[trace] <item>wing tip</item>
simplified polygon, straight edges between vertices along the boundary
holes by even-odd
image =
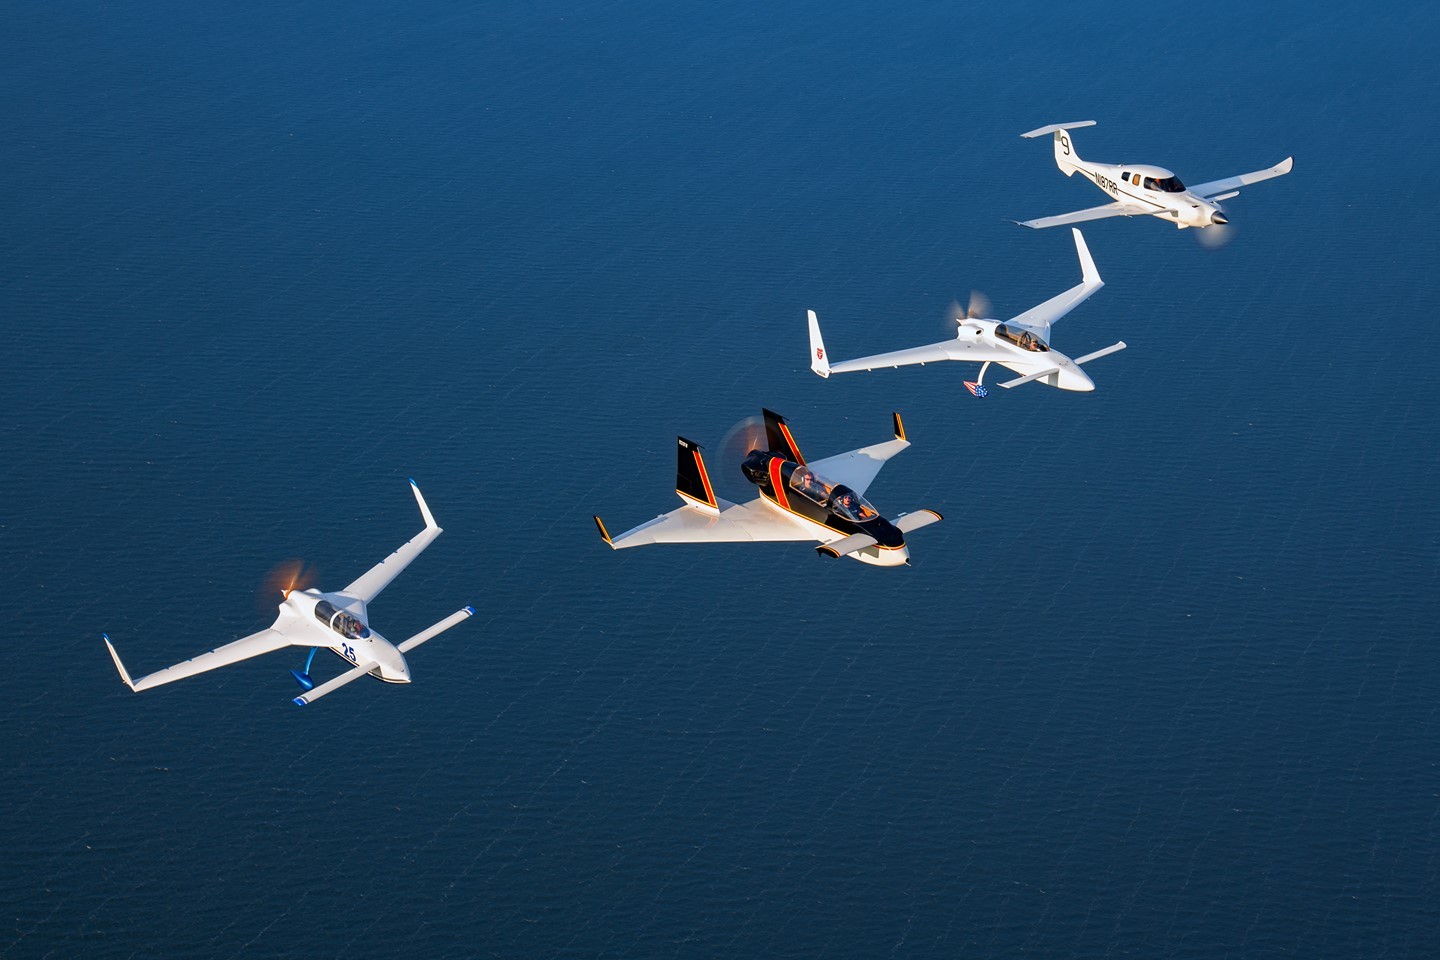
[[[613,549],[614,545],[611,536],[601,518],[597,514],[592,516],[602,540]]]
[[[125,685],[133,692],[135,691],[135,685],[112,643],[108,633],[102,633],[102,638],[105,643],[120,676]]]
[[[908,442],[908,439],[901,415],[898,411],[892,411],[892,422],[895,439]]]
[[[422,514],[426,528],[430,530],[438,530],[440,529],[420,490],[418,483],[413,478],[407,478]]]

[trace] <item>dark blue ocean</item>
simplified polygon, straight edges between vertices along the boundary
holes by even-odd
[[[9,958],[1433,958],[1440,942],[1440,545],[1435,188],[1440,179],[1440,11],[1432,4],[809,2],[208,3],[10,0],[0,12],[0,559],[5,694],[0,710],[0,955]],[[1079,281],[1068,230],[1030,231],[1007,223],[1104,202],[1020,131],[1083,118],[1075,146],[1087,159],[1162,163],[1193,183],[1296,160],[1294,173],[1228,200],[1232,241],[1213,250],[1156,219],[1098,221],[1083,228],[1107,287],[1055,327],[1054,344],[1073,356],[1125,339],[1130,349],[1094,362],[1092,395],[1029,386],[975,401],[960,385],[976,368],[953,363],[820,380],[808,371],[803,311],[817,309],[836,358],[945,338],[949,303],[979,288],[1009,317]],[[910,570],[819,560],[807,544],[607,550],[589,515],[618,532],[674,507],[674,436],[705,443],[722,495],[746,495],[720,439],[763,405],[784,413],[812,459],[887,439],[898,409],[914,443],[869,490],[883,512],[936,508],[946,521],[913,535]],[[141,675],[270,624],[269,571],[299,557],[334,591],[421,528],[405,477],[416,477],[446,533],[370,609],[375,628],[398,641],[469,602],[479,615],[410,655],[411,686],[359,682],[305,710],[291,706],[296,650],[134,696],[120,682],[99,638],[105,630]]]

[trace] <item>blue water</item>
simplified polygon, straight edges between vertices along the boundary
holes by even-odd
[[[0,264],[0,545],[7,698],[0,707],[0,954],[9,957],[1431,957],[1440,938],[1437,620],[1440,616],[1439,371],[1427,358],[1435,316],[1438,13],[1430,4],[1096,5],[808,2],[86,4],[13,0],[0,13]],[[1297,158],[1295,172],[1229,201],[1235,239],[1213,251],[1157,220],[1110,220],[1085,227],[1107,287],[1055,328],[1055,344],[1073,356],[1124,338],[1131,347],[1090,367],[1100,389],[1082,397],[1033,386],[975,402],[955,364],[819,380],[807,371],[803,310],[818,309],[836,357],[941,339],[949,302],[977,287],[1012,315],[1078,280],[1070,236],[1005,223],[1103,202],[1019,131],[1093,116],[1075,144],[1087,158],[1163,163],[1194,183]],[[912,570],[819,561],[804,544],[607,551],[588,516],[621,530],[671,508],[675,434],[718,448],[727,428],[764,405],[785,413],[811,458],[888,438],[890,410],[902,410],[914,445],[870,489],[882,511],[936,508],[947,520],[912,537]],[[410,687],[362,683],[299,711],[283,653],[135,697],[120,684],[97,636],[106,629],[140,674],[269,624],[268,571],[299,556],[334,590],[420,529],[404,477],[416,476],[447,533],[371,607],[377,629],[403,638],[469,601],[479,616],[412,654]],[[734,465],[714,464],[723,494],[745,493]]]

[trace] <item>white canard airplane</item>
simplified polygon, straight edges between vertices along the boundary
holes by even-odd
[[[1094,391],[1094,383],[1081,368],[1086,363],[1127,347],[1123,341],[1077,358],[1069,358],[1049,346],[1050,326],[1104,286],[1079,229],[1072,230],[1082,270],[1082,283],[1007,321],[957,315],[958,329],[954,338],[932,344],[839,362],[829,361],[815,311],[808,311],[811,369],[820,376],[950,360],[978,362],[983,364],[977,381],[965,385],[975,395],[983,398],[987,393],[983,385],[985,371],[992,362],[1022,375],[999,385],[1008,389],[1036,380],[1069,391]]]
[[[758,488],[759,497],[740,505],[716,496],[697,443],[678,437],[676,491],[684,505],[612,538],[600,517],[593,517],[603,540],[615,550],[658,543],[820,541],[817,551],[822,557],[850,556],[864,563],[880,566],[909,565],[905,534],[942,520],[939,513],[925,509],[899,515],[892,521],[884,517],[863,496],[886,462],[909,446],[899,414],[893,414],[894,439],[808,463],[801,454],[783,416],[763,409],[764,439],[757,437],[740,468],[747,480]]]
[[[1116,216],[1152,215],[1174,223],[1180,229],[1228,224],[1220,202],[1238,195],[1239,188],[1290,173],[1293,166],[1293,157],[1289,157],[1273,167],[1187,188],[1171,171],[1154,165],[1097,163],[1082,160],[1076,152],[1069,130],[1096,125],[1094,120],[1064,124],[1052,124],[1021,134],[1022,138],[1035,138],[1053,133],[1055,162],[1067,178],[1078,172],[1114,199],[1113,203],[1060,215],[1016,222],[1037,229]]]
[[[134,680],[130,676],[107,634],[103,637],[122,680],[133,691],[138,692],[288,647],[312,647],[305,671],[290,670],[304,692],[292,702],[304,706],[367,674],[389,683],[409,683],[411,678],[404,654],[472,616],[475,610],[468,606],[397,645],[368,628],[367,605],[441,533],[413,478],[410,483],[425,523],[425,529],[338,593],[324,593],[315,589],[285,590],[277,619],[271,627],[175,665]],[[316,687],[308,672],[316,649],[327,648],[354,666],[335,678]]]

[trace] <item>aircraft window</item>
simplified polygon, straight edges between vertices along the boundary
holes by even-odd
[[[369,636],[368,628],[357,618],[347,613],[339,612],[337,616],[331,625],[335,631],[350,639],[363,639]]]
[[[861,523],[878,518],[879,512],[862,497],[853,491],[843,487],[838,487],[829,507],[838,515],[853,522]]]
[[[1127,171],[1122,173],[1120,178],[1124,181],[1130,181],[1131,174]]]
[[[1183,192],[1185,188],[1178,178],[1173,176],[1166,179],[1145,178],[1144,184],[1145,188],[1153,191],[1174,193]]]
[[[998,324],[995,329],[995,334],[998,338],[1003,339],[1031,352],[1048,352],[1048,346],[1042,339],[1028,331],[1022,330],[1012,330],[1005,324]]]
[[[315,605],[314,612],[316,618],[336,632],[350,639],[366,639],[370,634],[368,628],[357,618],[341,611],[333,604],[325,600],[321,600]]]
[[[793,471],[788,484],[795,490],[818,505],[824,506],[831,495],[831,487],[827,484],[808,468],[803,466],[799,466]]]
[[[1130,178],[1132,185],[1136,186],[1140,186],[1141,182],[1141,178],[1139,174],[1132,174]]]

